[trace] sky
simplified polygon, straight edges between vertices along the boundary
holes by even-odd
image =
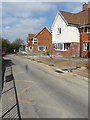
[[[83,2],[3,2],[2,5],[0,3],[0,7],[2,7],[2,16],[0,14],[0,18],[2,17],[2,26],[0,26],[2,29],[2,36],[6,39],[7,39],[11,42],[13,42],[15,39],[20,38],[26,41],[28,34],[33,34],[38,32],[45,26],[50,30],[55,17],[57,12],[60,10],[66,11],[69,12],[76,13],[82,10],[82,6]]]

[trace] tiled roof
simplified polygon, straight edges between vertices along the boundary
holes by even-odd
[[[90,24],[90,16],[89,18],[90,14],[90,8],[89,8],[85,10],[75,14],[76,13],[72,13],[59,10],[61,11],[59,11],[65,19],[69,24],[83,25],[85,25]]]
[[[34,34],[28,34],[28,39],[32,40],[31,39],[36,35]]]

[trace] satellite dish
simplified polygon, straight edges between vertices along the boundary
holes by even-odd
[[[90,8],[90,0],[88,3],[88,8]]]

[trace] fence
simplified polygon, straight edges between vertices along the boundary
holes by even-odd
[[[74,73],[78,71],[78,75],[80,71],[81,73],[81,69],[83,71],[82,74],[84,74],[85,77],[89,76],[88,75],[87,63],[88,59],[88,51],[87,51],[85,46],[71,46],[70,48],[65,51],[60,51],[56,52],[53,54],[51,50],[48,56],[47,54],[46,54],[41,51],[38,51],[38,53],[35,53],[32,51],[27,52],[26,58],[27,56],[27,58],[41,63],[41,62],[50,66],[53,66],[57,68],[61,69],[65,71],[71,72],[75,72]],[[57,53],[60,53],[58,56]]]

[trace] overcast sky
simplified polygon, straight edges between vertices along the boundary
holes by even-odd
[[[76,13],[82,10],[82,4],[84,3],[79,2],[73,3],[75,2],[57,2],[59,3],[51,2],[53,3],[47,2],[48,3],[44,2],[26,2],[3,2],[2,5],[2,33],[3,37],[8,39],[12,42],[17,38],[21,38],[26,41],[26,38],[28,34],[36,33],[42,29],[45,25],[50,30],[52,24],[58,10],[61,10]]]

